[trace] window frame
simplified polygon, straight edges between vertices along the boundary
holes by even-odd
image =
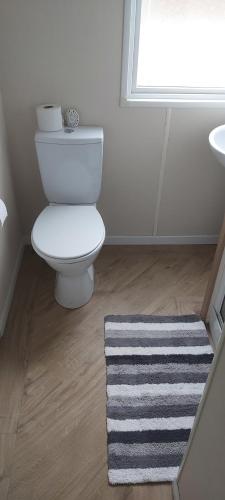
[[[204,88],[182,89],[179,87],[172,87],[173,93],[170,88],[163,87],[137,87],[136,83],[137,79],[137,70],[140,28],[141,10],[142,0],[124,0],[124,24],[123,39],[122,62],[121,97],[121,106],[152,106],[175,107],[225,107],[225,91],[217,88]]]

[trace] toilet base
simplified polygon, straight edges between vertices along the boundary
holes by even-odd
[[[73,309],[78,308],[86,304],[91,298],[93,294],[94,288],[94,269],[92,264],[87,270],[80,274],[72,277],[58,272],[56,275],[55,298],[58,303],[62,306],[66,308]]]

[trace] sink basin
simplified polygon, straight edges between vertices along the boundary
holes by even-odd
[[[224,166],[225,166],[225,125],[221,125],[212,130],[210,134],[209,135],[209,143],[212,150],[215,156],[220,163]]]

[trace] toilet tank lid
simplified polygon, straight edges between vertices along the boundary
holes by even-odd
[[[103,143],[103,129],[100,127],[78,126],[80,127],[72,128],[66,127],[61,130],[54,132],[49,132],[37,131],[35,135],[35,143],[44,143],[67,144],[88,144]]]

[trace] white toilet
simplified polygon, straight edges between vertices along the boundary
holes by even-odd
[[[95,205],[99,197],[101,187],[103,150],[103,129],[98,127],[78,127],[74,129],[66,128],[56,132],[36,132],[35,141],[43,188],[49,204],[40,214],[34,223],[31,238],[33,248],[56,272],[55,298],[59,304],[67,308],[77,308],[87,303],[93,294],[94,286],[94,271],[93,264],[103,244],[105,237],[105,229],[103,221]]]

